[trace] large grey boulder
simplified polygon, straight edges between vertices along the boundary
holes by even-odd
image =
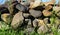
[[[14,15],[11,25],[15,30],[18,26],[22,26],[20,25],[22,24],[24,19],[22,15],[22,12],[17,12],[19,13],[15,14],[15,17]]]
[[[32,9],[29,11],[32,16],[36,18],[36,17],[40,17],[42,15],[41,11],[32,10]]]

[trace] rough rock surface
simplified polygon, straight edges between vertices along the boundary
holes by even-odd
[[[42,15],[41,11],[31,10],[29,11],[32,16],[36,18],[36,17],[40,17]]]
[[[37,20],[39,19],[35,19],[33,22],[33,26],[36,27],[38,26],[38,21]]]
[[[22,12],[18,12],[13,18],[11,25],[15,30],[18,26],[22,26],[20,25],[22,24],[24,19],[22,15]]]
[[[11,15],[8,13],[4,13],[6,14],[1,14],[1,18],[4,22],[8,23],[11,19],[10,20]]]
[[[43,15],[46,16],[51,16],[52,14],[53,13],[47,10],[43,10]]]
[[[40,28],[36,31],[40,34],[41,33],[45,33],[49,30],[48,29],[46,26],[43,26],[39,27]]]

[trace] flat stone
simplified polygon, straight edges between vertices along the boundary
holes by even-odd
[[[15,30],[18,26],[22,26],[20,25],[22,24],[24,19],[22,15],[22,12],[19,11],[16,15],[15,13],[15,17],[14,15],[11,25]]]
[[[47,10],[43,10],[43,12],[42,12],[44,16],[51,16],[52,14],[53,13]]]
[[[17,9],[24,12],[28,10],[28,7],[26,6],[21,5],[23,4],[17,4],[16,7]]]
[[[36,17],[40,17],[42,15],[41,11],[31,10],[29,11],[32,16],[36,18]]]

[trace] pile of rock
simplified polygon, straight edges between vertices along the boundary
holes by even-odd
[[[53,2],[49,2],[45,3],[41,2],[41,0],[35,0],[31,1],[31,0],[26,1],[22,0],[21,3],[16,3],[18,4],[13,5],[16,9],[14,9],[19,11],[14,14],[16,15],[13,15],[13,18],[11,24],[12,28],[16,29],[21,27],[21,25],[24,29],[24,26],[26,30],[24,31],[31,32],[35,29],[33,28],[39,27],[37,30],[38,34],[39,33],[43,32],[44,33],[48,32],[50,27],[51,27],[51,23],[50,25],[51,21],[50,23],[50,18],[53,14],[52,10],[53,12],[54,10],[54,15],[55,13],[56,17],[58,17],[57,21],[59,19],[60,15],[59,16],[60,12],[60,7],[56,6],[54,6],[54,3],[56,2],[51,1]],[[4,16],[3,16],[5,13],[1,15],[2,20],[4,20],[6,22],[8,20],[4,19]],[[11,15],[9,14],[5,14],[9,16],[7,17],[5,16],[5,18],[10,18],[8,17]],[[55,23],[58,23],[59,26],[60,23],[57,22]],[[12,3],[14,4],[16,2]],[[58,21],[60,22],[60,20]],[[14,11],[13,10],[13,12],[14,12]],[[9,20],[10,20],[11,19],[9,19]],[[54,0],[54,1],[55,1],[55,0]]]

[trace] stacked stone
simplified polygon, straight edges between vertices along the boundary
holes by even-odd
[[[20,28],[22,26],[24,28],[25,27],[26,30],[25,30],[25,32],[31,33],[30,32],[32,32],[34,30],[34,28],[39,27],[37,30],[38,33],[41,33],[42,32],[45,33],[49,31],[49,29],[51,27],[51,24],[50,24],[50,18],[52,16],[53,13],[52,11],[54,11],[57,18],[56,19],[57,22],[56,23],[58,23],[57,25],[59,25],[60,23],[59,22],[60,22],[59,16],[60,17],[59,13],[60,14],[60,7],[57,6],[54,6],[54,3],[53,2],[42,3],[41,0],[34,0],[34,1],[31,1],[31,0],[28,1],[24,1],[24,0],[20,1],[21,3],[17,3],[16,5],[14,5],[17,11],[18,10],[18,12],[15,13],[15,15],[13,15],[13,19],[12,19],[11,26],[12,28],[17,29],[17,28]],[[2,18],[2,17],[5,17],[3,15],[1,15],[2,20],[4,20],[6,22],[7,20]],[[8,15],[9,17],[10,15]],[[8,18],[8,17],[7,17]],[[58,21],[57,20],[58,20]],[[23,26],[22,25],[23,25]]]

